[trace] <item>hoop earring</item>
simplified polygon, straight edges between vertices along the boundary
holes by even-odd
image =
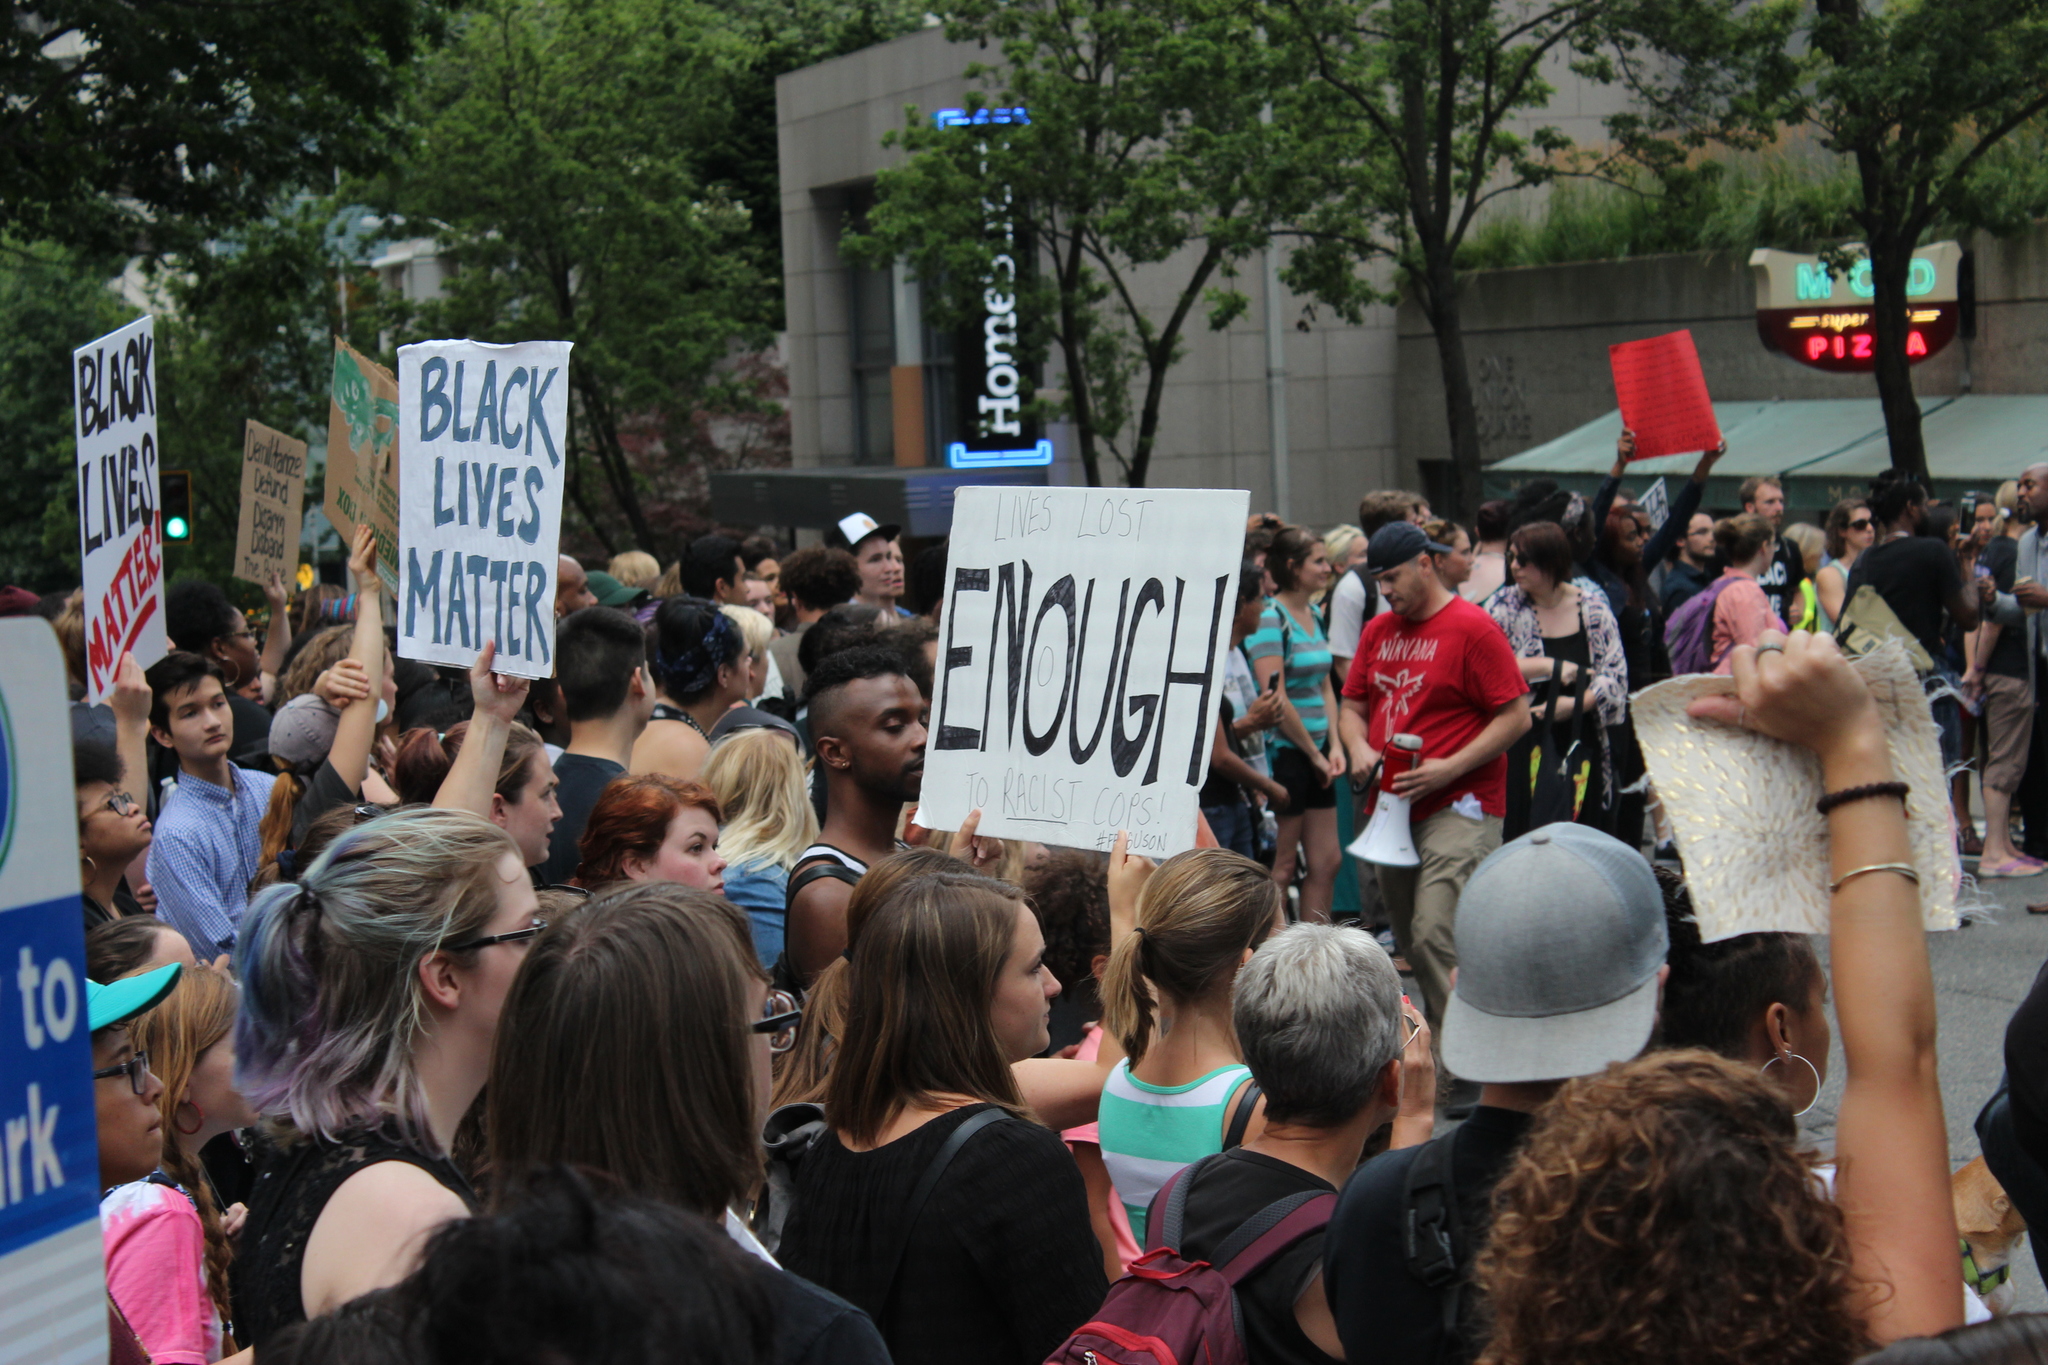
[[[224,690],[232,692],[240,683],[241,677],[239,664],[229,660],[220,660],[219,662],[231,664],[235,670],[233,676],[225,681]]]
[[[89,855],[81,854],[81,861],[85,867],[87,878],[97,875],[97,869],[95,861]]]
[[[1817,1069],[1811,1061],[1796,1053],[1788,1053],[1774,1056],[1758,1071],[1760,1076],[1767,1075],[1771,1066],[1785,1060],[1788,1056],[1801,1062],[1807,1066],[1814,1082],[1813,1096],[1806,1106],[1794,1112],[1793,1118],[1804,1117],[1817,1103],[1822,1085],[1822,1081]]]
[[[203,1108],[189,1099],[184,1101],[174,1110],[173,1125],[177,1132],[185,1136],[194,1136],[204,1127],[205,1119]],[[198,1115],[198,1122],[190,1128],[185,1127],[176,1117],[188,1104]]]

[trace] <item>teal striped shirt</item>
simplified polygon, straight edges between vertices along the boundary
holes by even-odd
[[[1277,598],[1268,600],[1256,631],[1246,637],[1243,649],[1255,666],[1261,659],[1282,659],[1287,693],[1311,739],[1326,751],[1329,722],[1323,703],[1322,685],[1332,666],[1333,654],[1318,618],[1310,611],[1306,624],[1297,620]],[[1296,747],[1282,729],[1275,728],[1268,743],[1276,746]]]
[[[1162,1186],[1179,1170],[1199,1159],[1222,1150],[1230,1100],[1252,1075],[1245,1065],[1221,1067],[1185,1085],[1167,1088],[1153,1085],[1131,1075],[1128,1059],[1119,1061],[1105,1085],[1099,1108],[1098,1126],[1101,1155],[1140,1247],[1144,1246],[1147,1209]]]

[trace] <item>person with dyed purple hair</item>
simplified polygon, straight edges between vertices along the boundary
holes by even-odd
[[[247,911],[235,952],[244,995],[236,1030],[236,1083],[275,1139],[255,1181],[232,1275],[239,1339],[259,1347],[284,1328],[403,1278],[413,1269],[431,1229],[474,1211],[475,1195],[447,1155],[458,1125],[484,1085],[501,1005],[531,940],[545,925],[518,846],[504,830],[467,811],[407,809],[373,819],[337,837],[296,882],[267,887]]]

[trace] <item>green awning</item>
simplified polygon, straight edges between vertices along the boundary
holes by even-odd
[[[1714,403],[1730,452],[1716,467],[1705,498],[1708,507],[1733,509],[1740,482],[1757,474],[1781,479],[1790,505],[1812,511],[1866,491],[1869,479],[1890,464],[1889,447],[1877,398]],[[1970,490],[1989,492],[2041,458],[2048,447],[2048,395],[1969,395],[1953,398],[1922,398],[1923,434],[1937,497],[1954,498]],[[1523,484],[1541,477],[1590,495],[1611,466],[1621,423],[1618,408],[1551,442],[1486,467],[1486,496],[1511,497]],[[1698,457],[1689,455],[1639,461],[1630,467],[1625,482],[1638,491],[1661,475],[1670,487],[1689,475]]]

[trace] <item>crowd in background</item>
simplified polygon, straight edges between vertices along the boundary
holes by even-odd
[[[159,1361],[752,1360],[1130,1360],[1141,1337],[1250,1362],[1426,1361],[1917,1360],[1921,1339],[1988,1316],[1959,1256],[1933,1044],[1934,1000],[1904,806],[1872,697],[1843,651],[1900,637],[1921,669],[1950,760],[1981,753],[1982,835],[1956,787],[1957,830],[1988,877],[2047,871],[2048,818],[2035,822],[2033,695],[2039,522],[2048,521],[2048,465],[1956,510],[1892,475],[1812,528],[1786,523],[1782,485],[1750,479],[1726,518],[1701,510],[1718,452],[1705,453],[1658,523],[1626,487],[1627,436],[1593,498],[1540,482],[1456,525],[1404,491],[1367,493],[1356,522],[1322,532],[1257,515],[1247,528],[1197,849],[1160,862],[924,828],[916,821],[947,555],[853,512],[813,547],[711,533],[666,567],[641,551],[559,569],[555,677],[535,681],[394,658],[367,532],[351,546],[348,582],[292,596],[273,581],[258,631],[216,584],[176,581],[166,596],[172,652],[145,670],[124,659],[108,701],[72,707],[110,1318],[116,1345]],[[1826,963],[1799,934],[1702,941],[1671,832],[1632,736],[1630,694],[1677,671],[1731,676],[1694,714],[1811,750],[1826,778],[1833,935]],[[2014,1202],[2048,1189],[2041,990],[2013,1020],[2010,1084],[1987,1107]],[[1333,913],[1350,835],[1398,798],[1416,865],[1357,866],[1357,918]],[[2020,1360],[2048,1334],[2024,1314],[1949,1335],[1942,1359]],[[1838,1035],[1844,1087],[1832,1153],[1815,1152],[1795,1119],[1820,1093]],[[0,608],[50,615],[80,689],[84,634],[77,593],[39,603],[10,589]],[[1197,1321],[1172,1287],[1202,1288],[1226,1307]]]

